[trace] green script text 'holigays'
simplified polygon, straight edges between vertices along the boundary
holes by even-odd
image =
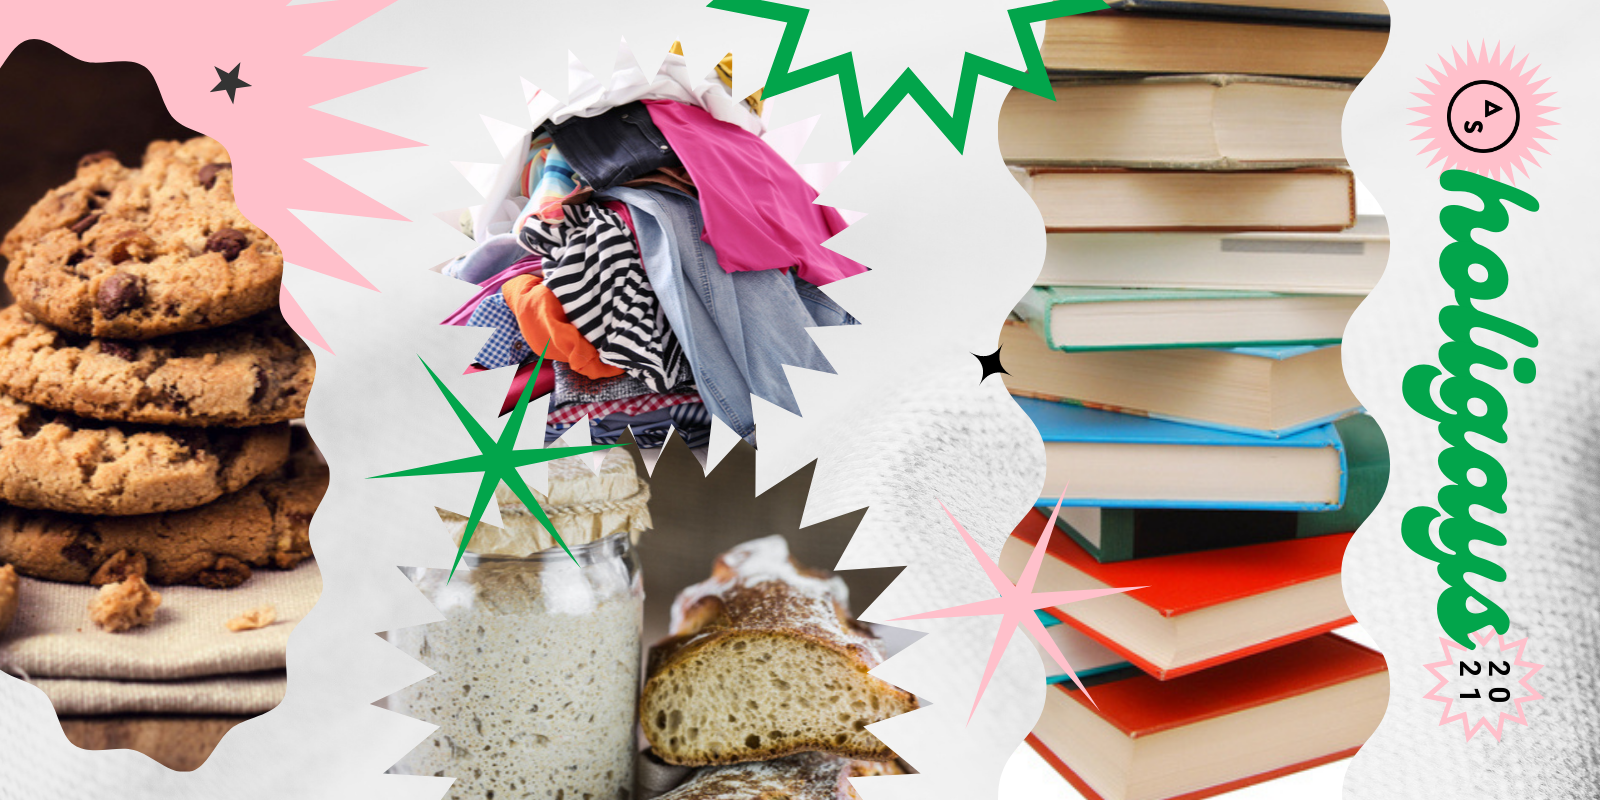
[[[1510,223],[1505,201],[1530,211],[1540,209],[1536,198],[1512,186],[1471,172],[1449,169],[1440,175],[1440,185],[1446,190],[1473,193],[1484,203],[1482,211],[1454,204],[1440,211],[1440,224],[1453,241],[1439,255],[1440,272],[1455,293],[1455,303],[1440,310],[1439,325],[1449,339],[1438,351],[1439,367],[1428,364],[1414,366],[1403,376],[1402,395],[1411,409],[1437,422],[1440,435],[1448,446],[1437,458],[1441,474],[1450,483],[1438,491],[1437,506],[1412,507],[1402,518],[1402,539],[1412,551],[1438,564],[1438,573],[1448,585],[1437,603],[1438,618],[1445,632],[1469,651],[1476,647],[1469,635],[1489,625],[1502,635],[1509,629],[1509,614],[1492,599],[1466,581],[1469,573],[1500,583],[1508,577],[1505,568],[1471,549],[1473,541],[1499,547],[1508,541],[1498,529],[1471,516],[1472,505],[1497,513],[1506,513],[1507,472],[1493,457],[1475,448],[1466,435],[1473,432],[1492,442],[1506,444],[1507,401],[1497,390],[1470,372],[1475,364],[1501,371],[1509,365],[1505,357],[1472,339],[1474,329],[1498,334],[1527,347],[1537,347],[1538,337],[1528,329],[1479,309],[1473,302],[1496,299],[1506,291],[1510,277],[1503,259],[1471,237],[1474,229],[1501,233]],[[1529,358],[1519,358],[1510,366],[1517,382],[1532,383],[1537,369]],[[1444,515],[1438,529],[1439,547],[1430,533],[1434,520]],[[1442,408],[1433,397],[1434,381],[1447,373],[1438,390]]]

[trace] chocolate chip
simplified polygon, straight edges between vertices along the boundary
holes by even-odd
[[[251,577],[252,572],[249,566],[229,556],[219,556],[211,567],[196,574],[194,582],[201,586],[209,588],[228,588],[239,585]]]
[[[250,403],[257,403],[266,398],[269,393],[271,385],[271,380],[270,376],[266,371],[259,367],[254,367],[254,376],[256,380],[256,387],[250,399]]]
[[[223,228],[212,234],[207,240],[205,247],[206,252],[215,252],[223,254],[227,261],[233,261],[249,244],[249,239],[243,232],[229,228]]]
[[[23,438],[30,438],[37,434],[47,423],[35,410],[31,410],[20,418],[17,424],[19,432],[21,433]]]
[[[79,170],[83,168],[103,160],[118,160],[116,154],[112,151],[108,150],[104,150],[88,154],[80,158],[78,165]]]
[[[119,550],[97,569],[90,579],[90,584],[98,586],[121,582],[134,577],[145,578],[149,569],[145,554]]]
[[[89,532],[78,534],[71,543],[62,548],[61,554],[68,560],[85,567],[91,565],[101,543],[101,537],[97,534]]]
[[[115,272],[101,282],[96,295],[96,306],[104,317],[113,318],[141,304],[144,298],[144,291],[141,280],[136,276],[123,272]]]
[[[188,399],[171,387],[165,387],[162,392],[164,400],[171,409],[178,411],[185,411],[188,407]]]
[[[114,356],[125,361],[131,362],[136,360],[136,354],[133,348],[121,342],[109,341],[99,341],[100,351],[103,354]]]
[[[214,187],[217,175],[221,171],[225,169],[231,170],[231,162],[222,162],[220,163],[207,164],[201,167],[198,173],[198,180],[201,185],[208,190]]]
[[[191,430],[175,429],[167,432],[168,437],[181,446],[189,450],[197,456],[205,450],[210,438],[198,431]]]
[[[101,218],[101,213],[90,213],[72,225],[69,229],[80,236],[96,224]]]
[[[87,254],[81,250],[77,250],[68,256],[65,262],[66,266],[74,266],[82,262],[87,258]]]

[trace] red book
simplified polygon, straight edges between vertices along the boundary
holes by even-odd
[[[1098,562],[1069,536],[1053,530],[1035,588],[1041,592],[1141,585],[1142,589],[1045,610],[1101,642],[1153,676],[1164,679],[1181,676],[1323,633],[1354,622],[1343,597],[1340,576],[1343,554],[1351,533],[1103,564]],[[1017,527],[1003,549],[999,565],[1011,579],[1018,578],[1049,517],[1036,508]]]
[[[1028,743],[1077,789],[1092,800],[1195,800],[1351,756],[1379,725],[1388,702],[1388,675],[1381,654],[1333,634],[1324,634],[1176,680],[1160,681],[1142,673],[1089,688],[1090,699],[1066,683],[1048,689],[1045,710]]]

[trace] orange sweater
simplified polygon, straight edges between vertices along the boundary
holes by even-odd
[[[575,371],[593,380],[621,375],[624,370],[600,361],[597,350],[568,320],[560,303],[538,275],[522,275],[509,281],[500,289],[508,307],[516,317],[525,341],[534,352],[544,350],[548,341],[547,359],[564,362]]]

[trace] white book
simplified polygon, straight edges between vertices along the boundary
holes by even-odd
[[[1363,215],[1350,230],[1321,233],[1261,232],[1241,233],[1049,233],[1045,261],[1035,285],[1169,289],[1207,289],[1366,296],[1376,284],[1387,264],[1390,248],[1386,218]]]

